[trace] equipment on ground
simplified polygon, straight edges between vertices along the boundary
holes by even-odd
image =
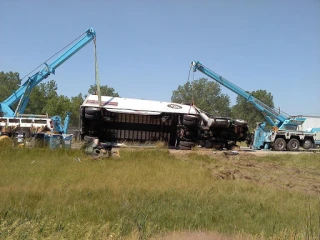
[[[66,115],[62,128],[62,121],[60,116],[54,116],[51,118],[53,125],[53,130],[51,131],[56,132],[62,134],[67,134],[69,126],[71,112],[67,112]]]
[[[194,72],[198,70],[227,88],[246,99],[250,103],[265,116],[266,122],[257,125],[254,135],[253,146],[254,149],[267,149],[272,148],[275,150],[281,151],[285,150],[298,151],[301,145],[305,149],[310,149],[315,142],[315,134],[310,132],[301,131],[297,131],[297,127],[305,122],[305,118],[301,117],[291,117],[287,114],[277,109],[268,106],[244,90],[216,73],[203,65],[198,61],[194,61],[191,65]],[[271,131],[265,131],[266,123],[270,124],[274,129]]]

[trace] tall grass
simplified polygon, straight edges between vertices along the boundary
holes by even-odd
[[[241,179],[229,180],[215,178],[211,169],[222,167],[229,164],[232,159],[221,160],[213,156],[202,155],[195,153],[173,156],[166,150],[159,149],[145,150],[120,150],[121,157],[101,160],[92,160],[77,150],[59,151],[28,149],[0,150],[0,238],[25,239],[47,238],[52,239],[119,239],[123,238],[146,239],[174,231],[213,231],[231,235],[239,235],[261,238],[286,239],[289,237],[299,239],[319,239],[320,209],[319,196],[302,192],[259,184]],[[309,158],[301,155],[291,156],[291,163],[283,158],[281,164],[301,169],[310,168],[318,173],[319,154]],[[263,157],[247,159],[270,164],[277,159]]]

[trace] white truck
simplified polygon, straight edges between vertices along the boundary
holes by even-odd
[[[218,148],[232,148],[237,142],[246,141],[248,133],[248,126],[246,122],[242,120],[233,119],[226,117],[211,117],[201,110],[194,106],[169,102],[155,101],[125,98],[116,97],[102,96],[100,104],[97,95],[89,95],[84,101],[80,108],[81,128],[81,138],[90,137],[98,138],[100,142],[119,142],[123,141],[142,142],[147,142],[164,141],[168,143],[168,147],[177,148],[184,150],[190,149],[195,145],[200,145],[209,148],[213,147]]]

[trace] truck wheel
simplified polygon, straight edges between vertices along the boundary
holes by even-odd
[[[197,126],[198,124],[198,122],[196,121],[183,120],[183,125],[192,127],[193,126]]]
[[[249,124],[246,122],[246,121],[238,119],[237,119],[234,121],[235,125],[239,125],[242,126],[243,125],[244,126]]]
[[[84,136],[84,140],[88,142],[92,142],[95,138],[96,137]]]
[[[194,142],[182,141],[180,141],[179,146],[189,147],[193,147],[194,146]]]
[[[94,120],[98,120],[99,119],[99,115],[93,115],[85,113],[85,118],[87,119]]]
[[[274,150],[279,151],[284,151],[286,146],[286,144],[285,140],[281,138],[277,138],[274,143]]]
[[[313,145],[311,140],[310,139],[306,139],[303,144],[303,148],[307,150],[311,148],[312,146]]]
[[[198,121],[199,119],[199,117],[195,115],[184,115],[183,118],[184,120],[193,121]]]
[[[100,114],[101,110],[100,108],[94,107],[87,107],[89,108],[85,108],[85,113],[91,115],[93,115]]]
[[[298,151],[300,147],[300,143],[299,140],[293,138],[293,139],[290,140],[287,144],[287,149],[290,151]]]
[[[179,145],[179,149],[182,150],[191,150],[191,146],[187,147],[189,146],[185,146]]]
[[[13,146],[13,142],[11,138],[5,135],[1,135],[3,136],[0,136],[0,147],[3,148],[8,148]]]

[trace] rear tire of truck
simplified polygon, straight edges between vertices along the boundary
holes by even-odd
[[[94,107],[87,107],[89,108],[85,108],[85,114],[94,115],[100,114],[101,110],[100,108]]]
[[[96,137],[84,136],[84,140],[88,142],[92,142],[95,138]]]
[[[286,143],[284,139],[282,138],[277,138],[274,143],[274,147],[273,145],[274,150],[279,151],[284,151],[286,146]]]
[[[194,142],[182,141],[180,141],[179,146],[189,147],[193,147],[195,145]]]
[[[98,120],[99,119],[99,115],[93,115],[85,113],[85,118],[91,120]]]
[[[287,149],[290,151],[298,151],[300,147],[300,143],[299,140],[293,138],[293,139],[290,140],[287,144]]]
[[[187,147],[188,146],[179,145],[179,150],[191,150],[191,146]]]
[[[198,124],[198,122],[196,121],[183,120],[183,125],[191,127],[197,126]]]
[[[199,123],[199,117],[195,115],[184,115],[183,118],[183,125],[191,127],[197,126]]]
[[[307,150],[311,148],[313,144],[311,140],[310,139],[306,139],[303,143],[303,146],[302,147]]]
[[[183,118],[184,120],[193,121],[199,121],[199,117],[195,115],[184,115]]]
[[[234,122],[235,125],[244,126],[248,125],[249,124],[245,121],[243,120],[236,119]]]

